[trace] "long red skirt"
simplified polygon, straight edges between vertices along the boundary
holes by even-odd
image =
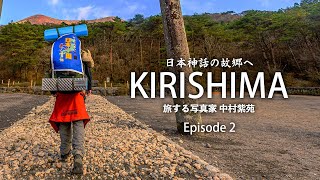
[[[86,110],[85,104],[84,97],[85,96],[83,92],[77,92],[68,94],[60,93],[58,91],[55,104],[53,112],[49,120],[49,121],[51,125],[57,133],[59,130],[59,123],[63,123],[77,121],[82,120],[84,123],[84,127],[90,120],[90,118]]]

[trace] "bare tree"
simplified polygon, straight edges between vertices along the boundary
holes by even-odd
[[[161,8],[163,23],[165,38],[167,53],[168,57],[176,60],[182,58],[189,61],[190,56],[184,24],[183,16],[182,15],[180,1],[178,0],[160,0],[160,4]],[[203,123],[200,114],[196,113],[183,113],[180,109],[176,114],[177,129],[179,133],[184,133],[184,122],[188,122],[192,125],[193,124]],[[178,67],[174,67],[170,69],[176,75],[178,82],[180,81],[180,72],[185,72],[185,87],[187,96],[189,93],[194,94],[196,93],[196,89],[189,83],[188,78],[193,71],[191,67],[186,67],[186,66],[182,68]],[[196,104],[198,101],[188,98],[179,98],[179,95],[178,98],[173,100],[175,104],[183,105],[186,104]],[[180,93],[180,83],[177,83],[175,85],[176,92]]]

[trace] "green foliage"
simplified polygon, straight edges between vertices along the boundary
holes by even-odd
[[[301,5],[312,4],[319,3],[320,1],[318,0],[302,0],[301,3]]]
[[[134,18],[130,20],[129,21],[130,24],[135,25],[139,25],[143,23],[144,21],[145,20],[143,15],[141,14],[136,14]]]

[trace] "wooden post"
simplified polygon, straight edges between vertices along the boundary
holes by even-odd
[[[3,79],[1,84],[4,84],[4,80]]]
[[[33,85],[34,88],[36,85],[36,80]]]
[[[176,60],[181,58],[188,61],[190,57],[188,45],[181,8],[180,0],[160,0],[160,4],[163,22],[164,31],[167,53],[167,58],[172,58]],[[184,113],[181,109],[175,114],[176,118],[177,128],[178,132],[184,134],[184,123],[188,121],[190,125],[197,125],[202,123],[202,121],[200,113]],[[185,94],[196,94],[196,88],[192,86],[188,80],[189,76],[193,71],[191,67],[186,66],[181,68],[177,66],[175,67],[170,67],[169,70],[173,72],[177,78],[177,82],[181,82],[180,79],[180,72],[185,72]],[[174,104],[185,105],[198,104],[197,100],[194,100],[187,97],[185,98],[180,98],[180,83],[176,83],[174,87],[179,94],[177,99],[173,99]]]
[[[104,86],[105,92],[105,96],[107,96],[107,81],[104,81]]]
[[[8,79],[8,84],[7,86],[9,89],[10,85],[10,79]]]
[[[33,82],[33,80],[31,80],[30,84],[30,88],[32,88]]]
[[[13,81],[12,85],[14,86],[15,85],[15,81]]]

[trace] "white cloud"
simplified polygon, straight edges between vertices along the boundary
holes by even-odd
[[[261,4],[261,6],[265,7],[269,7],[270,5],[270,0],[259,0],[259,1]]]
[[[136,2],[128,1],[124,1],[124,8],[125,8],[127,13],[136,13],[138,12],[146,9],[146,6],[140,3]]]
[[[60,0],[49,0],[49,2],[47,2],[51,5],[57,5],[58,4]]]
[[[112,15],[112,11],[108,9],[100,7],[95,7],[93,10],[93,17],[96,18],[101,18],[105,17],[110,16]]]
[[[94,9],[94,7],[90,5],[88,6],[76,8],[78,9],[76,11],[78,12],[77,19],[80,20],[84,20],[88,19],[89,15],[92,14],[92,13]]]
[[[139,2],[130,1],[126,0],[119,1],[123,4],[122,7],[123,8],[117,9],[116,13],[119,14],[120,14],[124,17],[128,17],[132,18],[135,14],[140,14],[146,10],[146,6],[143,3]]]
[[[137,10],[138,9],[138,5],[136,4],[131,4],[127,6],[129,10],[129,11],[133,12]]]
[[[64,8],[62,11],[63,16],[64,14],[64,19],[69,20],[88,20],[94,18],[100,18],[104,17],[111,16],[112,12],[112,11],[105,9],[101,7],[96,7],[92,5],[87,5],[89,6],[85,6],[81,7],[71,10]]]
[[[142,13],[146,8],[146,6],[140,3],[127,0],[119,0],[116,4],[116,5],[112,7],[104,6],[97,6],[93,4],[91,4],[79,7],[69,8],[66,7],[67,3],[66,5],[65,3],[63,8],[61,8],[59,12],[61,12],[63,16],[63,19],[68,20],[85,20],[96,19],[111,16],[119,16],[119,15],[123,18],[132,17],[136,14],[138,13]]]

